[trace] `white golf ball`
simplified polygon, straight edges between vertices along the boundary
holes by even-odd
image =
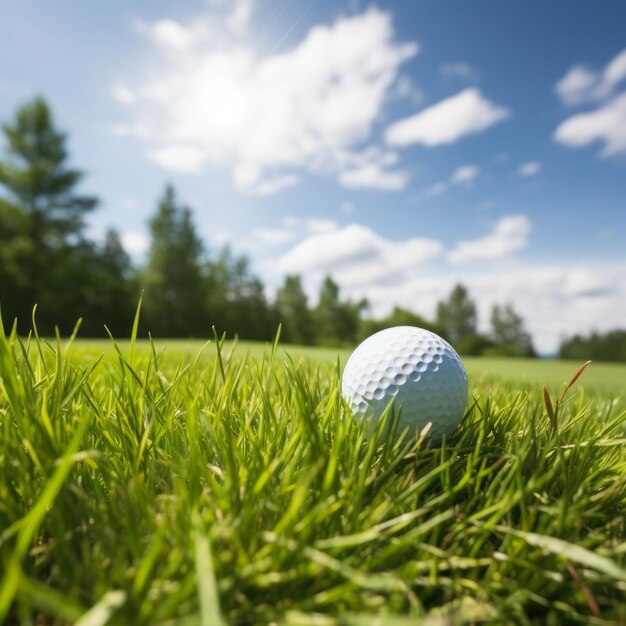
[[[436,440],[449,433],[457,426],[464,414],[468,393],[468,381],[466,371],[458,354],[447,342],[434,333],[417,327],[401,326],[383,330],[369,337],[358,346],[347,361],[342,378],[342,393],[356,416],[370,421],[373,428],[393,398],[393,410],[400,410],[400,415],[397,433],[402,432],[407,425],[412,435],[431,423],[430,436]]]

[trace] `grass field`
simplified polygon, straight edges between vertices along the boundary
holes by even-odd
[[[580,364],[572,361],[544,360],[537,359],[462,357],[469,376],[477,384],[490,377],[496,378],[501,381],[509,381],[517,387],[526,384],[545,384],[557,389],[569,379]],[[619,398],[626,394],[626,365],[611,363],[593,363],[577,386],[592,394],[601,393]],[[301,346],[283,345],[278,348],[276,361],[284,361],[287,355],[293,359],[305,358],[313,362],[328,363],[336,363],[338,358],[342,367],[351,353],[351,349],[343,349]],[[171,340],[155,342],[156,352],[165,355],[169,359],[182,360],[196,358],[206,341],[192,341]],[[114,356],[115,352],[110,341],[98,340],[84,340],[80,342],[81,358],[86,354],[96,359],[102,355]],[[241,341],[236,344],[235,354],[240,357],[247,355],[257,358],[269,355],[272,346],[267,343]],[[207,350],[202,362],[209,361],[215,357],[215,350]],[[139,341],[136,346],[139,351],[149,350],[149,343]],[[230,352],[234,347],[233,342],[225,342],[225,352]],[[119,347],[128,351],[129,342],[120,342]]]
[[[393,626],[492,623],[551,624],[617,624],[626,622],[626,432],[625,367],[594,364],[581,376],[554,420],[546,413],[541,385],[548,384],[554,400],[579,363],[465,359],[470,377],[470,400],[464,421],[448,440],[436,447],[420,439],[378,445],[349,414],[339,394],[340,367],[349,352],[314,348],[281,348],[252,344],[216,347],[195,342],[123,343],[118,346],[86,341],[62,346],[0,338],[0,624],[164,624],[179,625],[251,624],[384,625]]]

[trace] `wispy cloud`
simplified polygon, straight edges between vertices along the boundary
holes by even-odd
[[[457,168],[453,173],[450,180],[451,184],[457,184],[468,183],[474,180],[478,176],[480,172],[480,167],[473,165],[465,165]]]
[[[451,185],[461,185],[470,186],[480,173],[480,168],[475,165],[464,165],[458,167],[451,175],[448,182],[441,181],[434,184],[425,189],[421,194],[425,197],[433,197],[444,194]]]
[[[573,115],[562,122],[556,129],[553,136],[556,141],[568,147],[577,148],[588,146],[596,142],[604,143],[601,154],[606,157],[626,152],[626,91],[616,92],[626,79],[626,48],[613,58],[602,71],[597,71],[581,65],[572,67],[562,79],[556,84],[555,89],[565,104],[570,106],[591,102],[600,102],[600,106],[595,110]]]
[[[607,98],[613,95],[618,87],[626,78],[626,48],[615,56],[601,72],[582,65],[572,66],[565,75],[555,84],[555,90],[565,104],[573,106],[588,102],[599,101]]]
[[[472,82],[477,82],[480,78],[480,72],[467,62],[461,61],[451,62],[444,63],[439,66],[439,70],[444,77],[456,78]]]
[[[510,113],[506,108],[494,104],[483,96],[478,89],[469,88],[461,92],[421,111],[412,116],[396,122],[387,128],[386,139],[388,144],[394,146],[405,146],[413,144],[421,144],[429,147],[454,143],[466,136],[481,132],[509,117]]]
[[[540,173],[542,169],[541,163],[537,161],[530,161],[520,165],[517,171],[518,175],[523,177],[527,177],[534,176]]]
[[[430,186],[425,189],[422,193],[423,196],[428,197],[435,197],[441,195],[446,192],[447,188],[447,184],[443,182],[437,182]]]
[[[357,169],[347,170],[343,172],[339,175],[339,181],[342,186],[352,189],[369,188],[393,191],[399,191],[406,187],[408,180],[408,173],[401,171],[385,171],[379,164],[371,163]]]

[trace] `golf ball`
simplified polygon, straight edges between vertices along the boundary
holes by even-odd
[[[399,326],[383,330],[369,337],[358,346],[347,361],[342,378],[342,393],[356,416],[368,420],[374,428],[384,411],[393,399],[393,410],[399,410],[398,434],[408,426],[411,434],[431,423],[430,436],[436,440],[449,433],[457,426],[464,414],[468,393],[468,379],[463,363],[454,349],[444,340],[434,333],[417,327]]]

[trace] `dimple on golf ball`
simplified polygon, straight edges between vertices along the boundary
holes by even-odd
[[[369,337],[358,346],[347,361],[342,378],[342,393],[356,417],[367,419],[374,428],[393,398],[393,410],[399,410],[398,434],[408,426],[411,434],[431,423],[430,436],[436,440],[449,433],[457,426],[464,414],[468,393],[468,381],[466,371],[459,356],[450,344],[434,333],[417,327],[399,326],[383,330]]]

